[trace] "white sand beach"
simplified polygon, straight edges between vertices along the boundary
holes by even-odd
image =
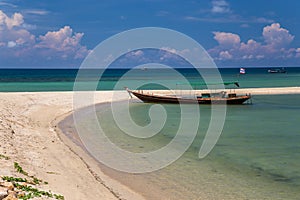
[[[1,108],[0,121],[0,139],[1,143],[0,148],[0,154],[9,157],[10,160],[0,159],[0,176],[15,176],[19,178],[20,174],[16,173],[13,166],[13,162],[18,162],[22,167],[28,173],[48,182],[49,184],[41,186],[46,191],[50,190],[56,193],[64,196],[66,200],[99,199],[143,199],[142,197],[101,173],[101,171],[93,170],[98,167],[88,166],[81,157],[77,155],[68,147],[54,130],[54,123],[59,119],[72,112],[72,92],[46,92],[44,93],[0,93]],[[112,92],[100,92],[96,102],[99,103],[110,100]],[[128,94],[124,93],[123,98],[128,98]]]
[[[1,108],[0,121],[0,154],[9,157],[10,160],[0,159],[0,176],[18,176],[18,173],[14,171],[13,163],[18,162],[28,173],[48,182],[49,184],[40,186],[45,190],[49,190],[62,195],[68,200],[93,199],[144,199],[143,197],[125,186],[105,175],[98,166],[85,152],[75,145],[65,136],[57,130],[56,124],[65,117],[72,113],[73,92],[30,92],[28,93],[0,93]],[[300,87],[293,87],[291,88],[272,88],[244,89],[234,90],[238,93],[251,93],[252,95],[271,94],[300,94]],[[114,92],[110,91],[101,91],[95,93],[95,103],[110,102]],[[129,98],[127,91],[118,91],[118,99],[113,100],[124,100]]]

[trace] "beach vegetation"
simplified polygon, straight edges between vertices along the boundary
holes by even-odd
[[[15,168],[17,172],[18,172],[30,178],[32,178],[32,182],[30,183],[37,185],[43,182],[44,181],[43,180],[36,178],[38,177],[33,176],[29,176],[28,174],[29,173],[23,170],[23,168],[18,164],[20,163],[15,162],[14,165]],[[48,182],[44,182],[46,184],[48,184]]]
[[[14,167],[18,173],[20,173],[24,175],[30,179],[18,177],[6,176],[1,177],[3,181],[9,182],[13,184],[14,187],[22,191],[23,191],[23,193],[19,193],[17,197],[22,200],[26,200],[31,199],[38,197],[43,197],[52,198],[60,200],[64,200],[64,196],[57,194],[55,194],[50,191],[49,192],[41,190],[32,186],[37,185],[44,184],[48,184],[48,182],[44,181],[41,180],[34,176],[29,176],[27,172],[21,167],[19,163],[15,162],[14,163]]]
[[[0,159],[2,159],[9,160],[10,158],[8,156],[1,154],[0,155]]]
[[[60,200],[64,200],[64,196],[56,194],[53,194],[53,193],[49,191],[49,192],[41,190],[38,189],[31,186],[24,185],[20,185],[20,184],[15,182],[14,185],[16,188],[25,192],[27,193],[17,198],[24,200],[30,199],[32,198],[45,196],[44,197],[54,198]]]
[[[14,167],[16,170],[18,172],[26,176],[28,176],[28,173],[23,170],[23,168],[18,164],[20,163],[14,162]]]
[[[10,182],[26,182],[24,183],[28,182],[27,179],[16,177],[4,176],[1,178],[5,181]]]

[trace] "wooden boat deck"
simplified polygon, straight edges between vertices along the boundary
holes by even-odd
[[[197,104],[195,103],[202,104],[242,104],[244,103],[252,97],[248,94],[244,95],[240,95],[238,97],[235,93],[231,93],[227,94],[225,92],[215,93],[204,93],[200,96],[186,96],[168,95],[164,95],[145,93],[142,91],[134,91],[127,89],[126,89],[128,92],[144,102],[149,103],[168,103],[177,104],[181,103],[188,104]]]

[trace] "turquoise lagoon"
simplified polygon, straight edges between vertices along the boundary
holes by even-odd
[[[167,167],[154,172],[142,174],[133,174],[115,171],[103,165],[102,167],[106,173],[144,195],[149,199],[202,199],[203,195],[210,199],[237,199],[298,199],[300,195],[300,114],[300,95],[271,95],[267,96],[253,96],[253,105],[241,105],[227,106],[226,119],[222,133],[213,151],[203,159],[198,159],[198,153],[210,121],[212,107],[208,105],[199,105],[200,117],[198,133],[192,145],[181,158]],[[140,139],[129,136],[119,129],[114,120],[111,109],[110,104],[100,104],[97,108],[97,116],[103,130],[108,138],[115,144],[121,148],[133,152],[146,152],[153,151],[162,147],[169,143],[175,135],[179,126],[181,113],[179,105],[162,105],[166,111],[168,116],[163,128],[156,136],[146,139]],[[150,123],[149,110],[154,104],[145,104],[133,99],[129,106],[131,117],[137,125],[144,126]],[[84,128],[97,134],[97,130],[91,129],[92,125],[88,115],[83,115],[81,123]],[[126,107],[126,102],[119,102],[117,114],[122,115]]]

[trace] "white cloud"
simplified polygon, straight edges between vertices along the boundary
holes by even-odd
[[[246,42],[248,43],[241,43],[240,47],[240,51],[244,52],[243,53],[248,55],[255,54],[255,52],[260,51],[262,47],[262,45],[254,40],[252,39],[251,39]]]
[[[81,40],[84,34],[82,33],[74,33],[72,29],[68,26],[66,26],[57,31],[50,31],[45,34],[46,35],[39,36],[39,38],[38,42],[35,46],[36,48],[43,49],[47,49],[50,54],[52,50],[53,54],[57,53],[61,53],[61,57],[65,59],[68,58],[83,58],[88,54],[88,50],[83,46],[80,43]],[[60,54],[55,54],[58,55]]]
[[[71,46],[76,46],[79,42],[82,36],[82,34],[77,34],[73,35],[73,30],[68,26],[66,26],[57,31],[50,31],[45,34],[46,35],[39,36],[40,43],[36,45],[36,46],[40,48],[49,48],[54,49],[59,51],[63,51],[67,48]]]
[[[232,58],[232,55],[227,51],[221,51],[219,55],[219,59],[222,60],[227,60]]]
[[[16,8],[17,6],[13,4],[5,2],[1,1],[3,2],[0,2],[0,6],[6,6]]]
[[[214,13],[220,14],[225,13],[229,13],[231,12],[230,7],[228,2],[224,0],[213,0],[212,3],[212,7],[211,12]]]
[[[12,48],[16,46],[17,44],[17,43],[13,41],[9,41],[7,44],[7,45],[8,48]]]
[[[274,21],[275,20],[264,18],[265,17],[260,17],[256,18],[255,16],[254,20],[258,23],[264,23],[262,24],[267,23],[273,23]]]
[[[296,57],[299,58],[300,58],[300,48],[298,48],[294,51],[296,52]]]
[[[190,49],[186,49],[178,50],[173,48],[167,47],[164,47],[160,48],[160,49],[173,54],[184,55],[188,54],[192,51]]]
[[[148,63],[158,63],[175,66],[185,66],[188,64],[187,63],[182,57],[186,58],[191,57],[199,57],[199,50],[195,48],[196,49],[176,49],[169,47],[162,47],[158,49],[143,49],[131,51],[129,49],[129,52],[119,58],[116,59],[113,65],[116,66],[130,66],[130,67]]]
[[[293,41],[294,37],[294,36],[291,35],[287,29],[281,28],[279,23],[273,23],[272,25],[264,27],[263,32],[263,36],[265,40],[265,42],[273,48],[281,48],[285,47],[291,43]]]
[[[2,28],[2,29],[4,28],[11,29],[16,26],[19,26],[24,22],[23,17],[20,13],[14,13],[12,17],[8,17],[4,12],[0,10],[0,25]]]
[[[28,14],[41,15],[45,15],[49,14],[49,12],[45,10],[41,10],[34,9],[30,10],[25,10],[22,12]]]
[[[186,16],[185,15],[184,20],[193,21],[202,21],[203,20],[204,22],[203,18],[196,17],[192,16]]]
[[[22,28],[23,28],[27,30],[34,30],[38,27],[35,25],[34,25],[24,23],[22,24]]]
[[[265,56],[263,55],[257,55],[255,58],[259,60],[265,58]]]
[[[39,57],[42,59],[56,59],[56,60],[60,58],[64,60],[69,59],[81,59],[85,57],[89,52],[89,51],[85,46],[81,45],[81,40],[84,34],[82,33],[77,33],[73,32],[72,28],[68,26],[63,27],[57,31],[49,31],[44,35],[36,36],[28,31],[36,27],[33,25],[29,25],[25,23],[23,15],[19,13],[15,13],[10,17],[5,14],[1,9],[0,12],[0,45],[1,49],[0,54],[0,58],[4,57],[8,58],[11,57],[19,59],[29,59],[28,56],[32,56]],[[9,52],[5,51],[6,47]]]
[[[259,17],[255,17],[245,18],[241,16],[235,14],[231,14],[227,16],[226,17],[217,15],[203,17],[202,15],[201,17],[195,16],[187,16],[183,17],[184,20],[198,22],[198,21],[201,22],[220,23],[242,23],[241,26],[242,27],[249,27],[249,24],[260,24],[273,23],[274,21],[275,20]]]
[[[241,27],[249,27],[249,24],[261,24],[274,23],[274,20],[269,18],[257,16],[250,16],[240,15],[235,12],[230,7],[230,3],[226,0],[211,0],[211,5],[212,5],[211,9],[205,10],[207,9],[199,9],[201,10],[197,12],[197,15],[192,15],[184,16],[183,18],[184,20],[197,22],[198,21],[202,22],[221,23],[241,23]]]
[[[214,36],[214,39],[219,43],[220,47],[229,49],[232,48],[236,48],[240,46],[240,41],[241,43],[240,37],[239,35],[231,33],[221,32],[213,32]]]
[[[246,42],[242,42],[238,34],[222,32],[213,32],[214,38],[218,43],[219,45],[209,50],[210,54],[217,60],[256,60],[269,59],[284,58],[284,59],[300,57],[300,48],[288,48],[294,38],[287,29],[281,27],[279,23],[274,23],[264,27],[262,34],[263,41],[259,42],[254,40],[255,39],[250,39]]]
[[[35,36],[22,27],[24,23],[23,17],[20,13],[16,13],[11,16],[12,17],[7,16],[4,12],[0,10],[0,41],[7,43],[11,41],[17,43],[17,41],[23,41],[22,44],[33,44],[35,40]],[[11,47],[11,45],[7,45],[7,47]]]
[[[136,51],[132,51],[125,55],[128,57],[139,57],[143,55],[144,54],[142,50],[138,50]]]
[[[161,56],[160,55],[160,60],[166,60],[179,59],[178,56],[181,56],[186,57],[186,55],[190,55],[192,53],[190,49],[186,49],[178,50],[173,48],[167,47],[163,47],[159,49],[163,50],[160,52]]]

